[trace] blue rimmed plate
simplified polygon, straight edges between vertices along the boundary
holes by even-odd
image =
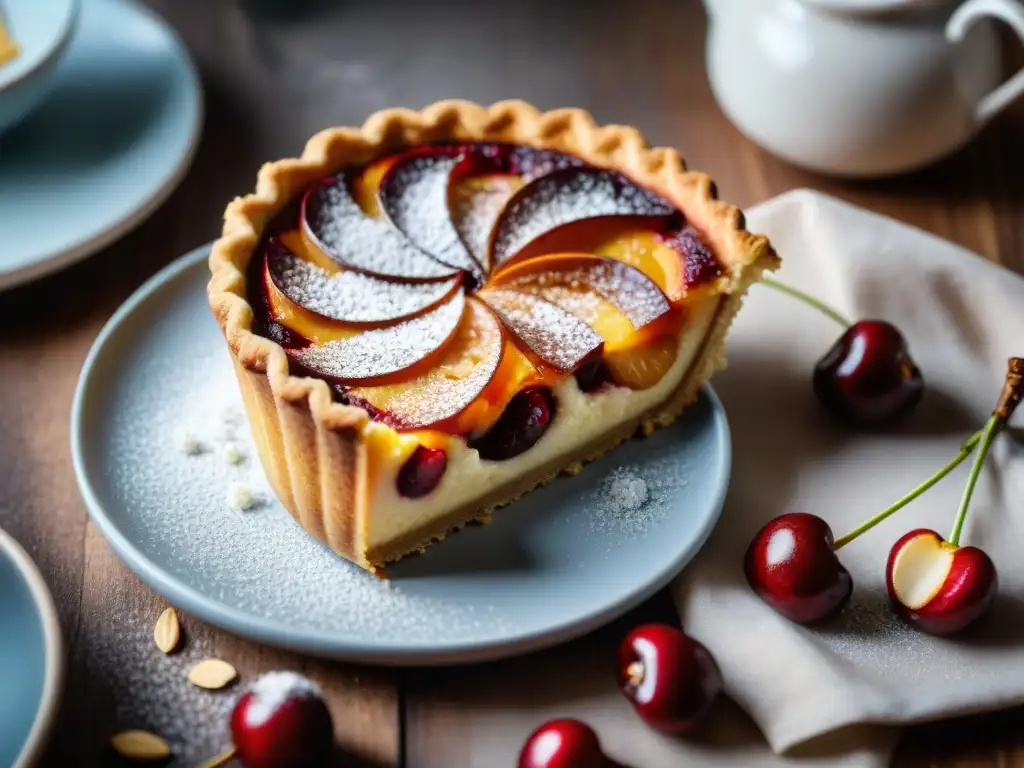
[[[0,136],[0,229],[4,240],[0,252],[0,289],[17,285],[62,268],[101,249],[143,221],[162,203],[185,175],[197,143],[203,116],[200,82],[187,52],[175,33],[155,13],[128,0],[83,0],[78,22],[56,71],[54,87],[44,102],[23,121]]]
[[[84,365],[72,412],[72,452],[80,488],[92,518],[119,557],[148,585],[179,607],[238,635],[307,653],[365,663],[396,664],[466,663],[522,653],[578,636],[624,613],[667,583],[697,553],[719,516],[730,473],[730,440],[724,410],[709,387],[676,425],[624,445],[589,465],[579,475],[561,479],[496,512],[492,525],[472,527],[389,569],[390,585],[336,557],[301,530],[271,495],[255,458],[224,340],[206,302],[206,247],[185,256],[156,275],[123,305],[100,334]],[[629,512],[609,503],[608,481],[615,471],[645,482],[649,498],[641,508]],[[264,502],[253,512],[235,512],[226,500],[232,482],[246,482]],[[185,455],[177,442],[184,428],[206,448],[200,455]],[[229,441],[248,458],[236,467],[224,459]]]
[[[0,682],[0,765],[24,768],[37,764],[48,739],[58,707],[63,677],[63,645],[59,622],[51,595],[36,566],[18,543],[0,528]]]

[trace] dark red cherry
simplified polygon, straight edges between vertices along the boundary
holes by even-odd
[[[426,495],[433,491],[440,482],[446,470],[447,462],[446,453],[440,449],[427,447],[420,445],[416,449],[399,471],[397,482],[397,487],[399,494],[407,498],[415,499]]]
[[[574,376],[581,391],[589,393],[598,390],[611,381],[611,375],[609,369],[600,358],[594,358],[586,362],[575,371]]]
[[[253,683],[252,688],[241,697],[233,709],[230,722],[232,741],[239,761],[247,768],[290,768],[326,766],[333,753],[333,725],[331,715],[317,686],[302,676],[292,672],[282,671],[265,673]]]
[[[536,729],[528,738],[519,755],[518,768],[609,768],[613,765],[603,753],[597,735],[591,727],[576,719],[564,718],[546,722]]]
[[[471,442],[471,446],[479,451],[481,458],[488,460],[504,460],[518,455],[529,449],[544,435],[554,416],[555,404],[553,395],[547,387],[535,387],[524,390],[513,397],[499,419],[485,434]]]
[[[910,357],[905,339],[896,327],[886,321],[864,320],[851,325],[815,366],[812,385],[817,396],[827,409],[842,421],[856,426],[869,427],[893,422],[912,410],[922,397],[924,385],[922,374]]]
[[[810,623],[826,618],[839,611],[850,598],[853,586],[851,574],[840,562],[833,548],[833,533],[829,525],[819,517],[805,513],[789,513],[771,520],[755,535],[746,553],[744,567],[746,579],[756,594],[779,613],[797,623]]]
[[[618,671],[619,685],[638,713],[651,727],[661,732],[678,735],[691,733],[704,721],[723,688],[722,676],[716,662],[705,646],[676,628],[660,624],[645,624],[633,629],[619,646]]]

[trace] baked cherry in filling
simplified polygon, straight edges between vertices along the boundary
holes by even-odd
[[[617,172],[592,166],[569,154],[523,146],[489,143],[425,144],[338,172],[311,185],[270,223],[250,268],[250,302],[255,311],[254,330],[282,344],[296,373],[328,380],[336,400],[365,408],[372,418],[402,432],[429,430],[463,438],[485,460],[507,460],[529,449],[544,435],[557,414],[556,385],[572,376],[582,391],[596,396],[616,386],[640,390],[655,386],[675,362],[690,303],[710,290],[724,271],[701,235],[667,199]],[[400,494],[415,499],[432,491],[444,475],[447,454],[439,448],[420,446],[408,458],[397,479]]]

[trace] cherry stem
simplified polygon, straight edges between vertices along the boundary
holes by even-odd
[[[818,310],[845,328],[849,328],[853,324],[850,320],[820,300],[792,286],[768,277],[762,277],[760,283],[789,295]]]
[[[1024,395],[1024,358],[1010,358],[1004,386],[998,402],[983,430],[980,448],[970,471],[952,531],[947,541],[954,546],[958,546],[969,507],[981,470],[993,440],[1006,425],[1010,417]]]
[[[853,530],[836,540],[833,545],[833,550],[836,551],[877,525],[924,493],[960,465],[973,451],[985,433],[984,429],[975,433],[964,442],[956,456],[937,472],[904,496]]]

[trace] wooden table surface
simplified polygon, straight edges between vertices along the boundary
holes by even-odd
[[[159,680],[135,647],[147,645],[152,623],[165,605],[116,560],[88,519],[77,491],[70,460],[68,414],[80,365],[104,321],[139,284],[170,260],[216,236],[224,203],[251,188],[260,162],[298,153],[308,135],[330,124],[357,124],[378,107],[422,104],[454,95],[484,102],[519,96],[546,108],[568,105],[587,107],[599,121],[635,123],[656,143],[680,147],[691,166],[713,173],[724,198],[746,206],[792,188],[809,185],[921,227],[1024,273],[1024,109],[1015,109],[990,126],[966,151],[922,173],[882,183],[839,183],[798,171],[759,150],[728,123],[712,98],[704,73],[705,16],[697,0],[619,0],[608,2],[529,0],[500,4],[456,2],[308,2],[310,15],[276,20],[252,13],[236,0],[152,0],[151,4],[179,30],[201,70],[206,96],[206,120],[197,157],[186,181],[149,220],[112,247],[61,273],[0,296],[0,524],[22,542],[40,565],[57,600],[70,651],[68,688],[47,763],[56,766],[101,764],[104,743],[116,729],[135,726],[191,729],[181,738],[207,738],[220,721],[192,701],[152,691]],[[459,751],[444,734],[459,712],[446,694],[451,686],[485,684],[502,665],[454,670],[371,670],[304,659],[237,639],[185,617],[190,646],[231,660],[246,677],[274,667],[300,668],[321,682],[329,695],[341,744],[367,766],[457,766]],[[1024,766],[1024,709],[908,729],[897,752],[897,765]],[[611,654],[616,631],[642,615],[670,615],[664,594],[613,628],[531,659],[505,663],[528,673],[582,654]]]

